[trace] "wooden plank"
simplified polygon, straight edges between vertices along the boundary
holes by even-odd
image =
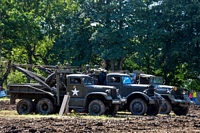
[[[64,95],[63,101],[59,112],[59,116],[62,116],[64,112],[65,109],[68,110],[69,97],[70,99],[69,95]],[[66,109],[66,107],[67,107],[67,108]]]
[[[70,97],[68,93],[68,96],[65,109],[65,114],[68,115],[69,115],[69,103]]]

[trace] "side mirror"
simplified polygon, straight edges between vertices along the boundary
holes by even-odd
[[[165,84],[165,80],[163,80],[163,86]]]

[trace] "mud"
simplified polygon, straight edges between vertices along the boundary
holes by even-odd
[[[114,133],[125,133],[140,132],[147,133],[145,132],[160,133],[195,133],[200,132],[200,106],[191,106],[189,113],[185,116],[177,116],[172,113],[169,115],[145,116],[135,116],[128,114],[124,114],[119,112],[116,117],[107,117],[103,116],[103,118],[97,117],[99,118],[91,117],[84,118],[70,115],[71,116],[66,116],[58,117],[60,116],[48,117],[31,118],[24,116],[23,118],[19,117],[13,117],[1,115],[0,122],[0,133],[24,133],[28,132],[35,133],[65,133],[69,132],[84,133],[97,133],[101,132]],[[15,105],[9,105],[9,101],[5,101],[0,100],[0,110],[11,111],[15,112]]]

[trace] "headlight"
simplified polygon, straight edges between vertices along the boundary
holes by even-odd
[[[174,88],[174,91],[177,91],[177,87],[174,86],[173,90]]]
[[[168,92],[170,94],[173,90],[174,89],[168,88],[167,90],[167,94]]]
[[[105,92],[108,94],[112,93],[111,92],[110,88],[109,90],[108,88]]]
[[[144,93],[147,93],[148,89],[146,89],[142,92]]]
[[[116,92],[118,96],[119,94],[119,89],[116,89]]]

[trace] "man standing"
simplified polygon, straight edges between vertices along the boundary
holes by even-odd
[[[189,96],[191,101],[193,101],[193,94],[191,92]]]
[[[194,104],[196,104],[196,100],[197,94],[196,96],[196,91],[194,91],[193,94],[193,100]]]

